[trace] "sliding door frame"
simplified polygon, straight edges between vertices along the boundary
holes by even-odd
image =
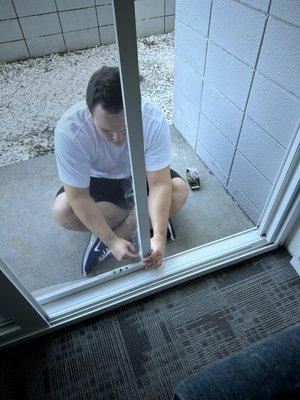
[[[32,330],[49,328],[50,325],[47,319],[47,314],[45,311],[37,301],[18,279],[12,272],[0,257],[0,309],[3,314],[19,326],[22,330]],[[7,326],[12,324],[2,326],[2,330]]]
[[[258,222],[258,234],[266,236],[268,242],[272,243],[283,244],[294,224],[300,215],[300,202],[299,198],[300,194],[300,119],[299,119],[286,151],[285,157],[277,174],[273,187],[272,187],[262,213]]]
[[[24,290],[21,284],[15,285],[16,278],[11,273],[11,280],[15,286],[15,291],[7,295],[9,299],[21,296],[30,306],[31,318],[26,321],[22,320],[21,311],[25,305],[20,301],[20,313],[17,306],[14,321],[20,326],[32,328],[36,321],[36,329],[29,332],[21,328],[0,342],[4,345],[15,343],[105,312],[131,302],[225,267],[275,249],[283,243],[294,222],[299,218],[300,208],[299,186],[300,142],[299,124],[292,137],[280,169],[259,221],[258,226],[166,258],[162,267],[154,270],[147,270],[135,263],[75,284],[34,299],[31,294]],[[141,227],[140,244],[144,252],[148,251],[148,224],[143,220],[148,220],[148,213],[144,211],[145,203],[145,166],[143,158],[136,154],[136,141],[141,134],[139,109],[137,121],[131,118],[135,100],[138,99],[137,103],[140,107],[140,93],[138,83],[137,59],[134,55],[136,48],[135,28],[128,30],[126,18],[134,22],[134,13],[133,0],[113,0],[116,32],[120,53],[122,57],[120,68],[125,111],[127,118],[127,128],[132,137],[131,155],[135,190],[139,204],[144,204],[138,211],[137,220]],[[130,47],[131,57],[125,57],[129,38],[131,42]]]

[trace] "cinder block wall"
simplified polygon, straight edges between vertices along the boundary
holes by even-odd
[[[256,224],[263,208],[287,148],[289,140],[295,129],[300,109],[299,97],[300,93],[300,0],[201,0],[189,0],[189,7],[185,0],[176,0],[175,41],[174,124],[188,142],[218,179],[228,190]]]
[[[19,60],[54,53],[69,51],[115,42],[111,0],[0,0],[0,61],[8,61]],[[137,25],[137,33],[138,37],[154,34],[171,32],[174,28],[175,0],[136,0],[135,5]]]

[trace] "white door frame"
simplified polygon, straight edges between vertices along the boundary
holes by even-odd
[[[4,261],[0,258],[0,308],[1,312],[20,327],[21,329],[28,330],[44,329],[49,327],[50,325],[47,319],[47,314],[45,311],[37,301],[23,285],[7,266]]]
[[[132,264],[70,286],[39,297],[35,300],[30,293],[24,290],[21,284],[15,285],[15,277],[11,275],[11,281],[21,296],[38,315],[37,320],[37,330],[30,332],[20,329],[1,341],[2,345],[10,344],[78,321],[104,312],[203,275],[272,250],[282,244],[293,224],[299,216],[300,211],[299,184],[299,166],[300,162],[299,125],[292,137],[281,167],[262,213],[258,226],[222,239],[188,250],[165,259],[163,267],[156,270],[144,270],[138,263]],[[135,26],[129,31],[127,26],[119,21],[125,16],[131,19],[134,11],[132,0],[113,0],[117,28],[116,33],[120,40],[120,35],[126,36],[126,40],[119,41],[120,46],[127,46],[128,40],[136,42]],[[140,93],[138,88],[134,94],[132,88],[123,84],[123,94],[125,101],[125,108]],[[124,71],[130,70],[130,59],[128,65],[121,64],[121,75],[123,80]],[[16,313],[14,319],[16,323],[22,322],[20,313]],[[135,153],[133,149],[131,158],[135,159]],[[141,223],[143,219],[140,213],[139,218]],[[16,292],[12,294],[13,299],[18,293]],[[137,169],[136,158],[133,163]],[[126,102],[127,98],[131,98],[130,102]],[[136,194],[140,192],[136,186]],[[144,170],[140,176],[145,176]],[[126,26],[127,32],[123,31]]]
[[[268,242],[272,243],[283,244],[287,236],[300,214],[299,208],[300,206],[299,198],[300,192],[300,119],[299,119],[286,151],[285,157],[277,174],[274,185],[272,187],[262,213],[258,222],[258,233],[262,235],[266,235]]]

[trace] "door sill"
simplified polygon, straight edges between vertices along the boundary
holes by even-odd
[[[275,249],[279,245],[267,243],[266,237],[259,235],[257,227],[233,235],[166,258],[162,267],[154,270],[147,270],[136,265],[124,271],[122,276],[104,282],[100,279],[96,280],[73,293],[67,290],[63,293],[51,293],[37,300],[42,303],[50,324],[50,328],[32,332],[16,332],[16,337],[9,336],[6,342],[1,341],[2,346],[11,344],[58,329],[105,312],[188,281],[231,265]]]

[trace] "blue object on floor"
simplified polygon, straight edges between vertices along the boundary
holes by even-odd
[[[252,345],[239,352],[218,361],[204,368],[186,379],[180,383],[174,392],[174,400],[289,400],[300,400],[300,324],[296,324],[266,339]]]

